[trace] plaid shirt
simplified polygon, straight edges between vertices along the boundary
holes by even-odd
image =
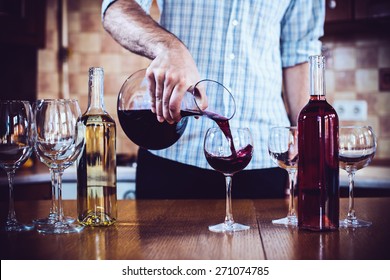
[[[323,34],[323,26],[325,14],[324,0],[235,0],[221,1],[199,0],[157,0],[161,13],[160,24],[173,33],[184,42],[190,51],[197,65],[200,74],[204,78],[217,80],[231,90],[236,102],[236,114],[230,121],[231,127],[247,127],[251,130],[254,142],[254,154],[251,162],[246,169],[276,167],[268,155],[267,142],[270,127],[290,125],[281,94],[282,86],[282,68],[292,66],[307,61],[309,55],[320,54],[321,44],[319,39]],[[207,129],[216,124],[208,118],[195,119],[191,117],[183,136],[172,146],[166,149],[152,152],[162,157],[203,168],[210,168],[203,153],[203,140]],[[137,0],[146,12],[150,10],[152,0]],[[102,7],[102,14],[108,6],[114,0],[104,0]],[[218,106],[229,106],[225,100],[219,100]]]

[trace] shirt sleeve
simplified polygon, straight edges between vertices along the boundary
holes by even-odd
[[[289,67],[308,61],[309,55],[319,55],[321,52],[321,41],[318,39],[323,36],[324,30],[325,8],[325,1],[321,0],[292,0],[281,22],[281,36],[280,41],[281,47],[282,67]]]
[[[150,10],[153,0],[136,0],[136,1],[149,15]],[[103,18],[105,13],[107,9],[110,5],[116,1],[117,0],[103,0],[102,5],[101,14],[102,20]]]
[[[112,3],[116,1],[117,0],[103,0],[102,2],[101,17],[103,20],[104,16],[104,15],[107,9]]]

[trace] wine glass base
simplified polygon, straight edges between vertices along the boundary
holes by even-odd
[[[362,220],[358,219],[351,219],[345,218],[347,219],[341,220],[339,222],[339,227],[342,228],[355,228],[364,227],[368,227],[372,225],[372,222]]]
[[[77,224],[71,224],[60,222],[55,222],[57,223],[46,225],[38,225],[36,230],[40,233],[45,234],[62,234],[77,233],[81,232],[84,228],[84,226]]]
[[[4,225],[4,230],[9,232],[14,231],[12,232],[17,232],[30,231],[34,229],[34,225],[20,224],[22,223],[16,222],[7,222],[5,226]]]
[[[32,222],[36,225],[52,225],[58,221],[58,216],[59,215],[51,213],[53,214],[49,214],[49,216],[45,218],[34,219]],[[71,224],[75,222],[75,218],[67,216],[64,217],[64,222],[68,224]]]
[[[298,225],[298,221],[296,216],[288,216],[286,217],[274,220],[272,220],[272,224],[279,225],[283,225],[287,226],[296,227]]]
[[[250,229],[250,226],[244,225],[237,223],[230,224],[224,223],[220,223],[220,224],[209,226],[209,230],[213,232],[233,232],[242,231]]]

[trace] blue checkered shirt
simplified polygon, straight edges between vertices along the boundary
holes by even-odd
[[[325,9],[323,0],[231,0],[223,1],[201,0],[157,0],[161,13],[160,24],[169,30],[184,42],[193,56],[202,77],[217,80],[231,90],[236,102],[236,114],[230,122],[231,127],[247,127],[251,130],[254,142],[254,154],[251,162],[246,169],[254,169],[276,167],[268,155],[267,140],[270,128],[274,126],[286,126],[290,125],[281,93],[282,89],[282,68],[292,66],[307,61],[309,55],[320,55],[321,43],[319,39],[323,34],[323,26]],[[207,118],[194,119],[190,117],[186,130],[181,138],[172,146],[166,149],[152,152],[162,157],[203,168],[210,168],[203,153],[203,142],[206,131],[209,127],[215,126],[214,122]],[[137,0],[146,12],[150,10],[152,0]],[[113,0],[104,0],[102,7],[102,14]],[[224,100],[220,100],[219,106],[228,106]]]

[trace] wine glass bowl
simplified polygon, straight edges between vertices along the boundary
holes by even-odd
[[[215,232],[232,232],[246,230],[251,227],[237,223],[233,219],[231,199],[232,176],[246,167],[252,159],[253,151],[253,141],[249,129],[245,128],[232,128],[224,126],[224,130],[216,127],[208,129],[204,141],[204,152],[206,159],[211,167],[220,172],[225,176],[226,184],[226,214],[224,222],[216,225],[209,226],[209,230]]]
[[[74,163],[83,149],[84,141],[84,129],[80,122],[81,112],[77,100],[67,99],[46,99],[37,101],[34,108],[34,112],[36,131],[35,151],[41,162],[49,167],[52,178],[52,183],[55,190],[58,207],[56,213],[48,218],[52,220],[45,223],[37,222],[37,231],[43,233],[54,234],[80,232],[84,227],[71,223],[76,219],[69,217],[65,217],[63,212],[62,201],[62,175],[64,170]]]
[[[288,172],[289,178],[289,209],[286,217],[274,220],[271,223],[276,224],[290,226],[297,226],[298,222],[294,205],[294,191],[298,166],[298,131],[297,127],[273,127],[270,132],[268,142],[268,148],[269,154],[272,159],[279,167],[284,169]]]
[[[340,168],[345,170],[348,174],[349,182],[349,207],[347,217],[340,221],[340,227],[354,228],[361,227],[367,227],[371,225],[371,222],[358,219],[354,207],[354,178],[356,171],[369,165],[375,154],[377,145],[376,138],[372,128],[369,126],[341,126],[339,129],[339,164]]]
[[[17,221],[14,206],[14,198],[13,181],[16,168],[17,169],[30,157],[32,150],[34,138],[33,131],[32,111],[31,106],[28,101],[22,101],[11,100],[7,101],[0,101],[0,167],[6,171],[9,184],[9,205],[8,214],[5,227],[5,231],[27,231],[33,229],[33,225],[28,225],[22,224]]]

